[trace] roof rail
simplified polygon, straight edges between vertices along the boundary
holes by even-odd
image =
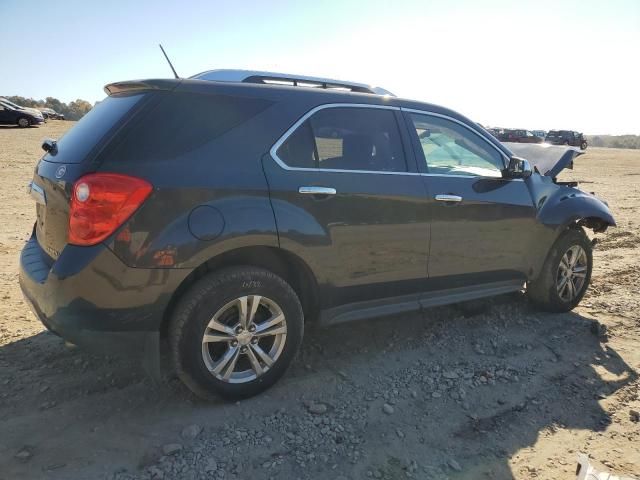
[[[387,90],[383,88],[354,82],[315,77],[272,72],[242,70],[219,69],[202,72],[189,78],[204,80],[226,82],[232,82],[266,84],[285,85],[310,88],[317,88],[347,91],[380,95],[396,96]]]

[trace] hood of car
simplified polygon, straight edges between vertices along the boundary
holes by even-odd
[[[565,168],[573,169],[573,162],[576,157],[585,153],[577,147],[567,146],[561,146],[545,144],[535,144],[509,143],[505,142],[505,145],[517,156],[528,160],[532,167],[536,169],[541,175],[548,176],[555,178]]]
[[[23,111],[36,117],[42,117],[42,112],[36,109],[28,107],[20,107],[19,111],[20,110]]]

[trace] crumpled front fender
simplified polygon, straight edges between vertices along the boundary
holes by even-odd
[[[616,225],[615,220],[607,204],[593,195],[581,191],[575,188],[561,187],[555,193],[544,202],[538,212],[540,222],[555,229],[560,229],[573,224],[580,224],[599,232],[604,231],[607,227]]]

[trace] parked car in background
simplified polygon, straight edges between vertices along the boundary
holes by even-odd
[[[34,109],[29,109],[21,107],[5,100],[0,99],[0,124],[5,125],[17,125],[20,127],[27,127],[44,123],[44,117],[40,112]]]
[[[502,135],[503,135],[504,131],[504,129],[496,127],[491,127],[493,128],[488,128],[487,131],[492,134],[495,138],[499,140]]]
[[[588,145],[586,139],[583,134],[575,131],[563,130],[552,130],[548,132],[544,142],[556,145],[563,145],[579,147],[583,150],[586,150]]]
[[[501,136],[499,140],[504,142],[525,143],[541,143],[545,140],[535,135],[530,131],[522,129],[504,129]]]
[[[563,313],[577,306],[588,288],[592,269],[592,244],[584,230],[604,231],[615,222],[606,203],[570,184],[556,181],[558,173],[573,161],[574,149],[521,145],[533,151],[525,161],[473,121],[445,107],[393,97],[385,90],[358,83],[264,72],[213,70],[188,79],[163,79],[113,83],[104,88],[108,95],[58,141],[46,140],[28,191],[36,203],[36,223],[20,260],[20,285],[34,313],[49,330],[92,352],[140,353],[158,369],[160,345],[167,345],[172,367],[187,386],[203,397],[239,398],[257,394],[276,382],[296,358],[306,323],[329,324],[413,312],[421,309],[524,290],[537,307]],[[545,152],[545,165],[536,165],[537,154]]]
[[[45,118],[50,119],[64,120],[65,118],[63,114],[61,114],[50,108],[42,108],[40,110]]]
[[[29,115],[35,119],[30,121],[30,125],[34,125],[44,123],[44,117],[42,113],[38,110],[34,108],[26,107],[16,104],[3,97],[0,97],[0,105],[4,106],[19,112],[23,112]],[[19,125],[22,127],[30,126],[28,125]]]
[[[532,130],[532,133],[536,136],[543,139],[543,141],[546,137],[547,132],[543,130]]]

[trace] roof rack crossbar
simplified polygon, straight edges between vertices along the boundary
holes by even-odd
[[[300,78],[289,76],[280,76],[276,77],[272,75],[252,75],[240,81],[244,83],[251,83],[266,84],[271,81],[280,82],[289,82],[294,86],[299,86],[299,83],[309,84],[309,86],[313,86],[314,83],[319,87],[325,89],[338,88],[342,88],[361,93],[376,93],[372,88],[364,85],[349,82],[333,81],[329,82],[321,79],[305,78]]]
[[[239,70],[232,70],[220,69],[203,72],[192,77],[194,79],[229,82],[252,83],[262,84],[277,83],[289,83],[293,86],[298,86],[327,89],[344,89],[359,93],[365,93],[381,95],[393,95],[388,91],[378,87],[374,87],[364,84],[353,82],[306,76],[270,72]]]

